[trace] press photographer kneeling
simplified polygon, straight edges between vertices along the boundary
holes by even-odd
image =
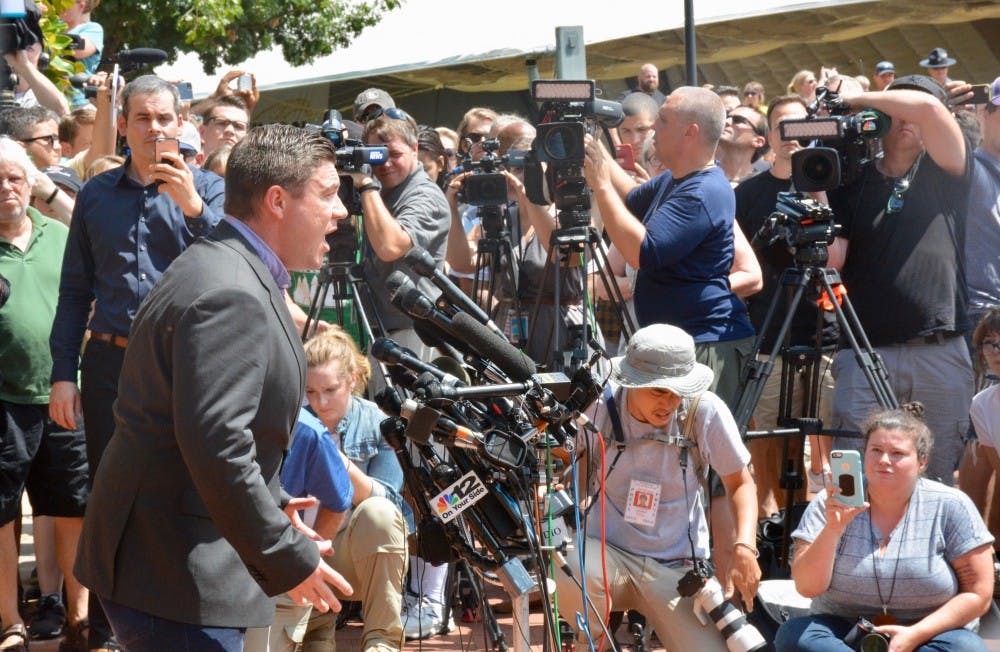
[[[755,537],[757,518],[756,487],[747,466],[749,457],[728,408],[718,396],[708,390],[714,372],[695,360],[695,342],[683,329],[655,323],[634,333],[623,357],[613,359],[612,380],[587,415],[593,424],[578,434],[578,458],[575,466],[580,494],[592,496],[578,545],[585,549],[570,551],[564,572],[557,574],[559,606],[566,619],[576,624],[575,614],[585,612],[580,580],[594,609],[587,609],[590,633],[596,642],[601,630],[599,621],[613,610],[638,609],[645,615],[668,650],[726,650],[728,640],[731,649],[752,650],[765,644],[759,633],[740,616],[729,599],[752,605],[761,574],[756,559]],[[710,465],[721,477],[732,506],[737,535],[728,575],[716,583],[709,568],[709,539],[701,486]],[[606,559],[607,577],[602,576],[602,557]],[[585,574],[581,576],[580,557],[585,559]],[[601,459],[602,437],[607,460]],[[703,615],[709,611],[715,627]]]

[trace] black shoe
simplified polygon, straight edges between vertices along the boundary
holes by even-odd
[[[87,620],[82,620],[74,626],[69,626],[65,628],[64,637],[59,646],[59,652],[88,652],[88,633],[89,625]]]
[[[39,600],[37,609],[28,629],[30,638],[42,640],[55,638],[61,635],[66,621],[66,612],[65,607],[58,595],[45,595]]]

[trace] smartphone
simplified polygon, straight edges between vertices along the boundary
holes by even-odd
[[[971,90],[972,96],[966,103],[969,104],[986,104],[991,101],[990,94],[990,85],[986,84],[977,84],[972,86]]]
[[[189,101],[193,100],[193,88],[191,82],[178,82],[174,84],[178,91],[180,101]]]
[[[831,454],[831,469],[834,483],[842,492],[834,497],[845,505],[852,507],[861,507],[864,502],[864,483],[860,453],[855,450],[833,450]]]
[[[155,158],[157,162],[165,162],[162,155],[166,152],[172,152],[179,155],[179,140],[176,138],[159,138],[155,140]]]
[[[253,85],[253,80],[251,74],[243,74],[238,77],[237,84],[237,89],[241,91],[252,91]]]
[[[626,170],[631,171],[636,171],[636,161],[632,145],[628,144],[615,145],[615,157],[621,167]]]

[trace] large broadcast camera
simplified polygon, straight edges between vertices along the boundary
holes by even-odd
[[[353,217],[361,214],[360,196],[354,187],[352,172],[362,172],[371,176],[371,167],[384,165],[388,159],[388,149],[384,146],[365,146],[361,141],[348,138],[346,129],[340,112],[331,108],[324,116],[322,125],[307,125],[307,128],[316,129],[336,147],[336,165],[340,175],[340,186],[338,194],[352,219],[343,220],[335,231],[327,235],[327,242],[330,248],[327,258],[331,263],[354,263],[359,241],[358,227]]]
[[[477,161],[472,159],[471,153],[465,154],[462,160],[461,170],[474,173],[464,179],[462,187],[458,194],[458,201],[479,208],[478,213],[483,225],[484,238],[496,240],[501,239],[509,232],[508,213],[505,209],[508,201],[508,182],[502,170],[524,167],[524,162],[527,152],[519,150],[511,150],[502,157],[497,154],[500,144],[498,139],[491,138],[483,141],[480,146],[485,154]]]
[[[562,228],[585,227],[590,225],[590,192],[583,175],[585,148],[584,136],[588,133],[595,138],[599,129],[615,127],[622,122],[623,115],[620,103],[596,98],[594,81],[590,80],[577,81],[557,80],[533,80],[532,85],[532,99],[540,103],[539,122],[530,154],[525,161],[525,188],[530,201],[540,205],[556,204]]]
[[[888,133],[891,123],[890,117],[876,110],[865,110],[849,115],[850,107],[843,102],[837,93],[821,86],[817,91],[817,100],[808,106],[809,116],[804,119],[783,121],[780,126],[782,139],[817,143],[792,155],[792,178],[797,191],[806,192],[830,190],[842,185],[850,184],[857,178],[862,166],[874,158],[879,148],[878,139]],[[816,117],[824,108],[829,117]]]

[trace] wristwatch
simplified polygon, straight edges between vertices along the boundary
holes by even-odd
[[[382,188],[382,184],[376,179],[371,179],[366,183],[357,188],[358,193],[361,194],[372,190],[380,192]]]

